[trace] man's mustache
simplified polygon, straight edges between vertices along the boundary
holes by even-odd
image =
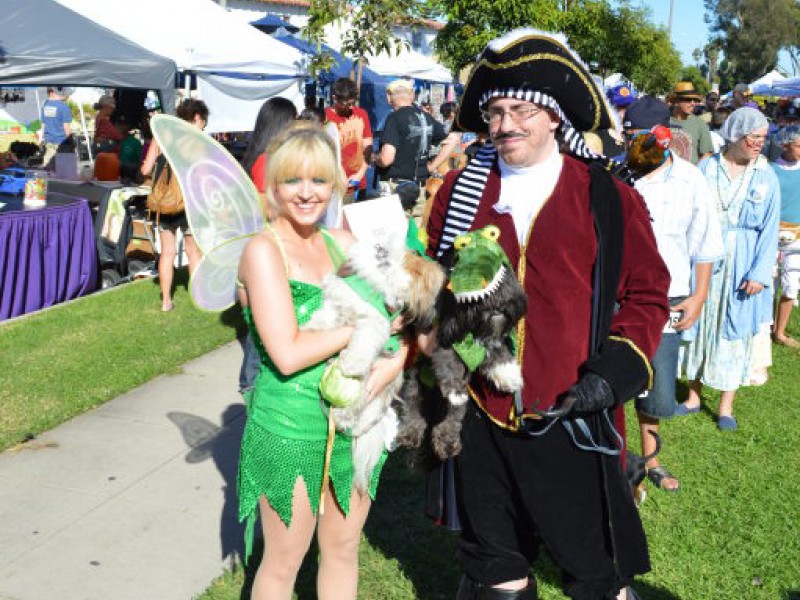
[[[514,132],[508,132],[506,133],[501,133],[495,136],[494,137],[495,142],[499,142],[508,139],[521,138],[525,138],[530,135],[526,133]]]

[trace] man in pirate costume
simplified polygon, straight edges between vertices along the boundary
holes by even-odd
[[[650,363],[668,315],[669,274],[660,257],[642,198],[631,188],[611,177],[606,160],[591,153],[578,132],[611,127],[610,113],[601,90],[562,37],[523,28],[490,43],[477,60],[464,91],[456,121],[458,129],[489,134],[489,142],[463,171],[449,173],[435,199],[427,228],[430,256],[445,258],[458,234],[493,224],[500,229],[499,243],[507,254],[528,297],[528,308],[518,330],[516,349],[525,387],[516,398],[499,392],[478,376],[470,382],[471,403],[462,426],[462,451],[455,462],[458,510],[462,528],[458,557],[465,573],[457,599],[535,599],[536,583],[527,576],[541,542],[564,572],[563,587],[569,597],[580,600],[635,598],[629,585],[635,575],[649,571],[646,538],[620,461],[621,404],[647,388],[653,378]]]

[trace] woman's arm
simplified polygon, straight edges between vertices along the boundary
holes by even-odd
[[[757,234],[753,257],[753,263],[745,276],[745,281],[741,286],[748,294],[757,293],[764,287],[770,287],[772,283],[772,272],[777,259],[780,213],[780,190],[777,177],[770,171],[765,173],[762,182],[767,184],[767,190],[764,202],[766,203],[763,224]],[[748,285],[755,282],[756,286]]]
[[[154,139],[152,139],[148,148],[148,150],[140,168],[142,175],[149,176],[153,169],[156,160],[160,153],[158,145]]]
[[[245,284],[247,299],[258,333],[271,360],[282,375],[290,375],[321,362],[342,350],[347,344],[353,331],[352,327],[343,327],[325,331],[303,331],[298,328],[291,292],[280,251],[268,233],[262,233],[248,243],[244,251],[239,268],[239,279]]]

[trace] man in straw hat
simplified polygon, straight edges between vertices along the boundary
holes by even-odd
[[[434,202],[427,229],[430,255],[445,258],[458,234],[493,224],[500,230],[499,240],[528,297],[528,310],[519,327],[516,350],[525,385],[516,398],[499,392],[479,376],[472,379],[471,401],[463,423],[461,452],[455,463],[462,534],[458,556],[465,573],[457,599],[536,599],[536,581],[527,577],[541,541],[564,572],[563,589],[569,597],[582,600],[635,597],[628,587],[634,576],[650,569],[645,536],[620,459],[623,403],[648,387],[653,376],[650,363],[668,315],[669,273],[661,260],[642,198],[633,189],[614,179],[598,156],[589,151],[579,132],[611,127],[610,111],[602,91],[562,37],[522,28],[491,42],[478,58],[464,90],[455,125],[464,130],[488,134],[489,140],[463,171],[449,173]]]
[[[694,164],[713,153],[713,146],[708,125],[699,117],[694,114],[695,107],[703,99],[696,91],[692,82],[686,81],[679,81],[667,99],[672,106],[672,117],[670,121],[670,128],[684,131],[692,139],[690,161]]]

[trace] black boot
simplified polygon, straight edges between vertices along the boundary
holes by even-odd
[[[517,590],[507,590],[485,585],[477,582],[464,575],[461,580],[455,600],[537,600],[537,589],[535,579],[529,579],[528,584],[525,588]]]

